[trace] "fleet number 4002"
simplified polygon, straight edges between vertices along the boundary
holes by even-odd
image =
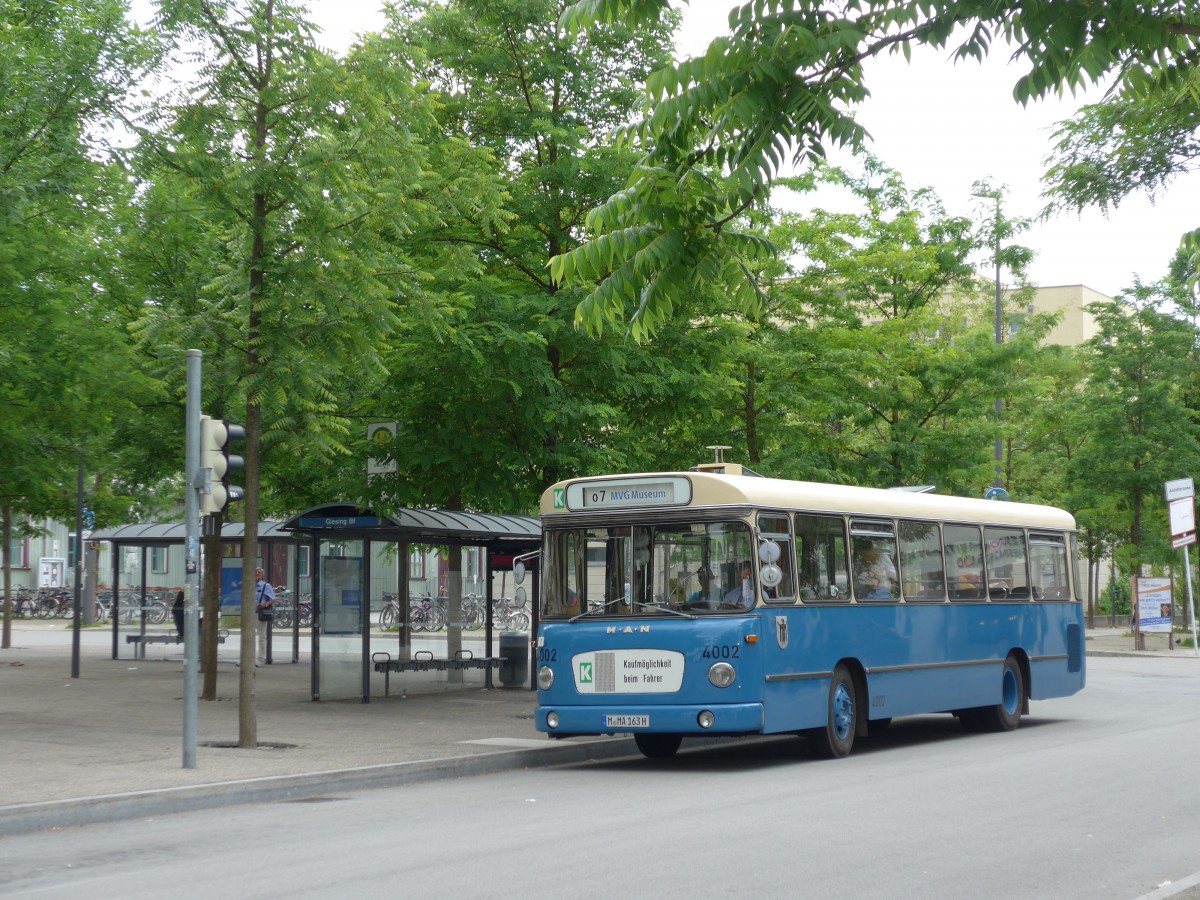
[[[723,644],[719,645],[715,644],[709,644],[704,649],[702,654],[703,658],[710,659],[734,659],[739,658],[740,644]]]

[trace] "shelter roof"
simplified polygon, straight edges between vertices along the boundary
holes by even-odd
[[[400,509],[389,515],[376,513],[345,504],[328,504],[313,508],[292,518],[280,526],[281,531],[299,531],[327,536],[334,532],[349,538],[366,538],[426,544],[487,546],[492,549],[539,546],[541,534],[540,521],[535,517],[430,509]]]
[[[107,541],[117,544],[143,545],[182,544],[186,536],[185,523],[138,523],[93,531],[87,538],[93,541]],[[292,541],[296,539],[291,533],[279,530],[282,524],[279,520],[264,520],[259,523],[258,540]],[[244,537],[244,523],[226,523],[222,529],[222,541],[237,542]]]

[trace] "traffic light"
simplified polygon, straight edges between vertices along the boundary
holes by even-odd
[[[242,499],[244,493],[242,489],[229,483],[229,476],[232,471],[244,468],[243,457],[229,454],[228,442],[245,439],[245,429],[241,426],[201,415],[201,444],[201,481],[200,512],[204,515],[220,513],[228,503]]]

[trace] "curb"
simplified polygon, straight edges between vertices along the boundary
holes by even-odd
[[[267,777],[102,796],[0,807],[0,837],[135,818],[164,815],[241,804],[305,800],[331,792],[402,786],[439,780],[613,759],[639,755],[631,738],[618,738],[541,748],[501,751],[480,756],[472,756]]]

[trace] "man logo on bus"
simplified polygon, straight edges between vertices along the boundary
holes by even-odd
[[[565,494],[565,489],[555,489],[553,493],[553,505],[555,509],[566,509]]]
[[[590,662],[581,662],[579,666],[579,680],[580,684],[593,684],[593,664]]]

